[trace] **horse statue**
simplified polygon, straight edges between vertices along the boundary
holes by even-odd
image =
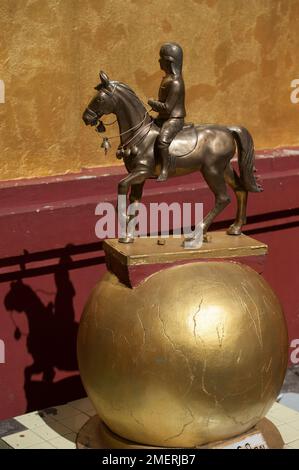
[[[237,201],[237,211],[235,220],[226,232],[230,235],[241,235],[242,227],[246,222],[246,209],[248,192],[259,192],[263,190],[255,178],[254,157],[254,146],[252,137],[246,128],[237,126],[205,125],[186,125],[177,135],[170,145],[170,160],[169,177],[184,175],[200,170],[206,182],[215,196],[215,206],[204,218],[201,227],[204,237],[215,218],[230,202],[226,184],[230,185],[234,191]],[[101,83],[96,87],[97,92],[85,110],[82,117],[86,125],[97,126],[98,132],[102,132],[106,129],[101,121],[101,116],[115,113],[119,128],[120,145],[117,154],[118,158],[123,158],[128,174],[118,185],[118,194],[127,196],[130,189],[129,202],[133,203],[141,201],[145,181],[150,178],[157,178],[160,173],[160,163],[157,158],[157,154],[155,142],[159,132],[159,125],[148,113],[143,103],[129,86],[120,82],[110,80],[106,73],[100,72]],[[232,167],[230,162],[237,150],[240,177]],[[135,241],[132,233],[127,232],[125,236],[118,240],[123,243],[129,243]],[[193,243],[197,247],[197,241],[194,237],[188,240],[188,246]],[[107,143],[109,139],[104,139],[104,148]]]

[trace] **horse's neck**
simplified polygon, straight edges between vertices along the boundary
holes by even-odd
[[[121,145],[124,145],[132,139],[138,130],[142,127],[148,123],[150,118],[147,116],[145,120],[146,111],[142,104],[137,101],[136,99],[131,101],[127,100],[122,100],[120,97],[118,104],[116,115],[119,127]]]
[[[45,312],[46,308],[45,306],[40,299],[36,296],[37,297],[32,297],[31,301],[30,299],[30,304],[25,306],[24,311],[27,317],[27,318],[29,325],[34,324],[39,321],[40,317],[42,317]]]

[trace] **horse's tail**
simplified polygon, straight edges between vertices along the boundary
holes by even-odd
[[[255,171],[254,162],[255,156],[253,139],[251,135],[246,128],[237,126],[227,127],[232,133],[236,141],[238,150],[238,164],[239,166],[241,183],[245,190],[252,192],[259,192],[263,191],[262,186],[258,183],[254,174],[256,170]]]

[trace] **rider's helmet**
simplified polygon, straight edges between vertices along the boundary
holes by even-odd
[[[160,57],[163,58],[171,63],[171,66],[173,73],[177,74],[181,74],[182,72],[183,58],[183,52],[181,47],[176,43],[166,43],[161,46],[160,51]]]

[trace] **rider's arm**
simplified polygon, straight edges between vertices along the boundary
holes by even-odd
[[[169,91],[166,99],[165,102],[157,101],[153,100],[149,100],[149,104],[152,108],[154,111],[158,112],[162,111],[171,112],[177,101],[180,91],[180,85],[179,81],[175,80],[174,80],[170,83],[169,87]]]

